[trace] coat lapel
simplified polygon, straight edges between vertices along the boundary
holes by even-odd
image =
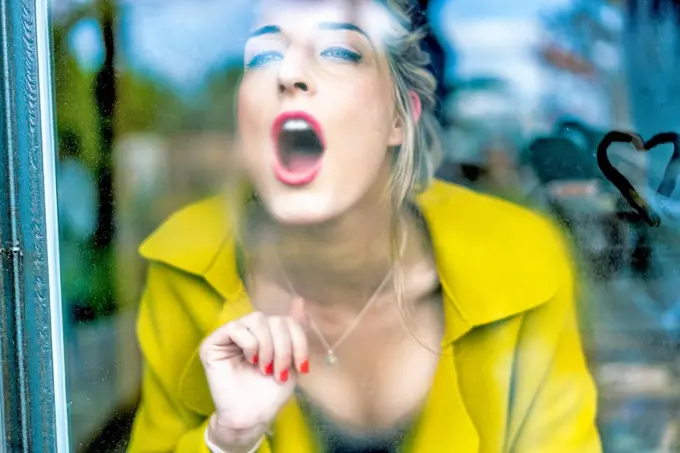
[[[479,435],[469,415],[460,392],[454,359],[455,347],[450,347],[444,350],[432,386],[422,413],[407,448],[408,452],[448,453],[452,451],[459,453],[477,453],[479,449]]]

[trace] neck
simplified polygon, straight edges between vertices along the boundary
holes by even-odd
[[[392,214],[384,205],[377,208],[373,206],[371,210],[356,209],[326,224],[309,227],[280,227],[280,250],[291,272],[308,275],[310,273],[327,274],[337,281],[351,284],[356,283],[360,276],[376,272],[384,274],[390,266],[392,233],[390,226]]]
[[[267,268],[267,275],[286,291],[293,291],[311,303],[329,305],[343,305],[354,304],[361,308],[380,285],[394,265],[392,220],[397,214],[389,202],[375,203],[359,204],[342,216],[326,223],[309,226],[293,226],[280,224],[264,215],[265,234],[273,240],[259,240],[255,259],[259,268]],[[382,287],[386,292],[391,290],[392,284]],[[278,255],[278,260],[271,258]]]

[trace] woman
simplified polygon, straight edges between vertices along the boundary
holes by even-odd
[[[544,220],[510,204],[430,179],[438,147],[432,113],[435,84],[400,2],[323,0],[313,2],[289,1],[262,2],[259,22],[245,45],[245,71],[238,94],[239,147],[244,173],[255,196],[216,198],[190,207],[172,217],[140,249],[151,264],[139,316],[139,338],[145,361],[143,395],[130,446],[130,452],[395,452],[600,452],[594,423],[596,394],[583,357],[574,314],[571,267],[557,236]]]

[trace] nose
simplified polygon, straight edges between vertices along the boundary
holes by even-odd
[[[308,67],[309,63],[304,56],[296,52],[289,52],[281,63],[279,68],[278,79],[278,90],[280,94],[295,95],[314,94],[315,87]]]

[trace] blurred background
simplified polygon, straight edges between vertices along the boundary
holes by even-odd
[[[680,213],[666,216],[659,228],[646,225],[600,172],[595,159],[597,145],[609,129],[632,130],[647,138],[659,132],[680,131],[680,0],[437,0],[418,2],[427,9],[427,24],[433,31],[430,43],[442,71],[440,95],[445,159],[439,171],[440,177],[509,199],[555,217],[572,239],[581,276],[582,324],[588,358],[600,390],[600,425],[606,453],[680,452]],[[137,303],[144,282],[145,266],[137,254],[138,244],[173,210],[219,190],[225,179],[226,158],[233,135],[234,97],[242,64],[239,37],[249,32],[252,4],[245,0],[51,0],[59,151],[58,177],[62,278],[71,438],[74,452],[124,452],[139,395],[140,365],[134,329]],[[673,152],[668,144],[643,155],[622,144],[609,150],[613,162],[636,187],[656,190]]]

